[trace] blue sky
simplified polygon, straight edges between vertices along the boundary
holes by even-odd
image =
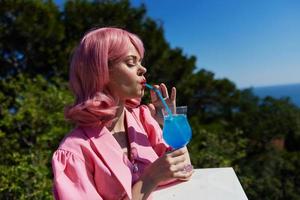
[[[216,78],[227,78],[234,82],[239,88],[250,87],[288,84],[293,83],[300,83],[300,0],[131,0],[132,6],[138,6],[142,3],[145,3],[147,10],[147,15],[162,24],[165,32],[165,38],[172,47],[181,47],[185,55],[195,55],[197,58],[197,69],[204,68],[215,73]],[[62,4],[63,0],[55,0],[58,4]]]
[[[240,88],[255,86],[279,85],[293,83],[300,83],[300,0],[180,0],[131,0],[132,3],[135,7],[144,2],[147,8],[149,17],[162,23],[165,33],[165,37],[172,47],[180,47],[186,55],[195,55],[197,58],[197,67],[206,69],[215,73],[217,78],[228,78],[232,81]]]

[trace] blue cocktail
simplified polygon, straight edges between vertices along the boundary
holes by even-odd
[[[177,149],[183,147],[188,144],[191,138],[192,134],[191,128],[187,119],[186,114],[181,114],[177,113],[172,115],[173,116],[168,115],[164,117],[163,137],[167,144],[168,144],[175,149]]]
[[[155,91],[158,97],[159,97],[163,104],[165,108],[164,124],[163,133],[163,137],[167,144],[171,146],[172,148],[177,149],[183,147],[188,144],[191,138],[192,134],[191,128],[187,119],[186,114],[187,113],[181,113],[178,108],[180,107],[176,107],[175,113],[172,113],[168,106],[164,100],[159,90],[148,84],[145,84],[147,87]]]

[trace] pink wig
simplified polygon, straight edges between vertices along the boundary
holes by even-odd
[[[70,68],[70,79],[69,81],[70,87],[75,97],[75,103],[65,108],[65,117],[79,126],[101,126],[110,122],[115,116],[118,100],[111,95],[107,88],[107,84],[109,81],[109,69],[110,65],[125,58],[129,49],[130,44],[134,45],[141,57],[144,55],[144,49],[142,41],[135,35],[124,30],[116,28],[100,28],[89,32],[85,35],[76,49],[72,57]],[[128,101],[128,106],[132,107],[133,105],[137,106],[141,101],[134,99]]]

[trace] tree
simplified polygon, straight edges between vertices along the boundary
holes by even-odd
[[[6,0],[0,2],[0,66],[0,77],[5,77],[25,72],[34,77],[37,73],[47,76],[55,76],[66,72],[67,60],[64,53],[65,48],[62,48],[61,44],[64,38],[64,28],[60,21],[60,14],[56,5],[51,1],[36,0],[24,1],[20,0],[12,1],[4,1]]]
[[[51,199],[51,157],[53,149],[57,148],[58,143],[62,138],[70,129],[70,125],[65,123],[62,111],[65,105],[69,104],[72,98],[66,87],[66,83],[59,79],[47,80],[41,76],[37,76],[33,79],[21,74],[13,78],[9,78],[0,81],[0,86],[1,90],[0,95],[1,108],[0,117],[0,150],[2,155],[0,158],[0,199]]]

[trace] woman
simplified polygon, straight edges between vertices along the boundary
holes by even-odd
[[[144,76],[146,69],[141,64],[144,53],[143,44],[137,36],[124,30],[116,28],[100,28],[87,33],[83,38],[73,54],[70,70],[70,87],[75,97],[75,104],[66,108],[65,113],[66,118],[75,123],[76,127],[63,140],[53,156],[52,165],[54,176],[54,194],[56,199],[98,199],[147,199],[154,190],[158,187],[182,180],[188,180],[191,176],[193,171],[190,162],[188,151],[184,148],[172,151],[165,143],[162,138],[162,131],[157,121],[163,121],[156,113],[162,106],[155,93],[151,92],[151,99],[152,103],[147,106],[139,105],[144,93],[146,80]],[[176,91],[173,87],[170,98],[165,84],[160,84],[159,88],[170,106],[175,106]]]

